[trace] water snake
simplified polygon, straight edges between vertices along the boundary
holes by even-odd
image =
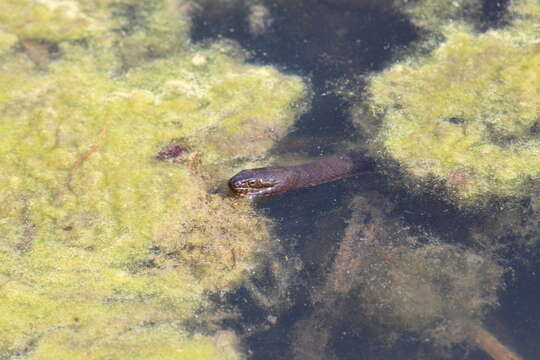
[[[285,192],[294,189],[313,186],[351,176],[360,172],[372,170],[374,167],[374,162],[370,159],[357,152],[349,152],[342,154],[328,157],[301,165],[268,167],[242,170],[231,178],[228,183],[229,187],[233,194],[244,197],[251,198],[262,196],[269,196]]]

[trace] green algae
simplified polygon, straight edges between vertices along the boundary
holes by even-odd
[[[458,20],[465,18],[474,21],[480,17],[482,10],[482,2],[477,0],[459,0],[455,1],[437,0],[423,0],[411,2],[404,0],[397,0],[395,6],[401,9],[410,18],[413,23],[421,28],[433,31],[438,31],[443,23]]]
[[[520,39],[534,38],[538,38],[538,28],[540,20],[540,1],[536,0],[531,0],[527,1],[524,0],[520,1],[511,2],[509,9],[513,22],[513,32],[516,37]]]
[[[0,55],[4,54],[2,53],[7,53],[12,46],[17,42],[17,38],[15,35],[0,31]]]
[[[307,89],[299,77],[283,75],[271,67],[246,65],[237,46],[226,41],[202,47],[187,43],[187,17],[178,25],[186,30],[174,43],[172,34],[179,31],[179,27],[170,28],[160,21],[180,15],[168,5],[183,3],[157,1],[140,13],[140,19],[125,31],[133,37],[88,32],[84,21],[78,21],[80,28],[72,32],[52,26],[38,38],[59,43],[59,59],[45,58],[46,67],[41,67],[24,48],[6,53],[0,67],[0,203],[0,308],[5,315],[0,323],[0,358],[85,358],[234,359],[243,357],[236,346],[222,349],[218,338],[186,331],[185,323],[204,320],[204,309],[209,306],[208,294],[231,290],[253,274],[261,257],[270,249],[267,223],[255,215],[249,204],[209,192],[246,161],[263,155],[276,139],[284,135],[302,106]],[[112,28],[98,3],[80,13],[81,18],[99,13],[105,17],[100,31]],[[172,142],[182,150],[170,160],[159,160],[156,155]],[[126,42],[138,46],[145,51],[137,60],[126,60]],[[30,29],[20,30],[13,21],[6,28],[21,38],[33,39]],[[121,18],[112,2],[106,2],[112,25]],[[88,37],[85,42],[74,42],[79,36]],[[46,28],[49,20],[39,23]],[[165,44],[160,49],[151,44]]]
[[[146,59],[167,56],[184,50],[189,47],[188,32],[191,22],[188,16],[193,2],[187,1],[161,0],[157,1],[111,1],[106,9],[110,10],[109,18],[116,23],[115,31],[120,33],[119,46],[122,58],[127,66],[134,66],[140,64]]]
[[[14,36],[24,45],[40,42],[47,45],[71,41],[82,41],[103,44],[108,43],[109,52],[112,45],[119,51],[119,58],[125,66],[135,66],[151,58],[162,57],[183,51],[189,47],[189,30],[191,22],[189,15],[193,3],[186,0],[155,0],[151,1],[119,0],[87,1],[19,0],[8,0],[0,3],[0,32]]]
[[[85,38],[96,34],[104,30],[100,23],[89,14],[85,13],[78,2],[70,1],[59,1],[43,0],[39,1],[31,0],[5,0],[0,5],[0,28],[16,35],[22,39],[45,39],[53,41],[71,40]]]
[[[466,27],[451,25],[444,29],[446,40],[429,55],[404,61],[371,78],[369,88],[370,111],[383,119],[377,143],[386,156],[398,162],[405,172],[428,188],[435,183],[443,183],[449,188],[451,198],[469,203],[489,195],[504,196],[521,196],[527,193],[528,187],[540,180],[540,148],[536,130],[540,105],[538,101],[540,60],[536,38],[532,32],[522,32],[513,27],[476,34]],[[527,27],[535,29],[535,19],[528,21]],[[526,27],[521,22],[519,28]]]

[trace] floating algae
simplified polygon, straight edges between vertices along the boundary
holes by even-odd
[[[286,76],[269,67],[246,65],[237,46],[224,41],[203,47],[191,45],[187,39],[189,18],[178,10],[188,2],[176,1],[131,2],[127,1],[74,2],[27,1],[38,8],[33,12],[18,11],[21,2],[2,2],[0,36],[8,35],[0,65],[0,202],[0,308],[4,315],[0,324],[0,358],[67,359],[87,358],[134,359],[243,359],[234,337],[205,333],[203,327],[188,332],[185,323],[204,322],[209,293],[233,289],[251,275],[264,251],[269,249],[267,222],[257,217],[248,204],[208,193],[217,182],[234,172],[247,159],[263,155],[276,139],[284,134],[302,107],[307,88],[298,77]],[[44,45],[45,53],[38,62],[23,42]],[[180,149],[171,159],[158,160],[158,154],[173,143]],[[160,20],[180,18],[179,26],[164,32]],[[140,10],[133,19],[121,10],[125,6]],[[171,35],[182,29],[176,43]]]
[[[6,52],[17,42],[17,38],[15,35],[7,33],[0,31],[0,55],[1,55]]]
[[[395,5],[408,15],[412,22],[423,30],[438,31],[441,27],[441,23],[445,23],[458,20],[461,21],[465,19],[469,22],[474,22],[481,18],[482,12],[482,1],[476,0],[457,0],[452,1],[438,0],[423,0],[412,2],[405,0],[395,0]]]
[[[104,23],[94,17],[91,13],[97,15],[94,8],[91,12],[84,11],[84,2],[69,1],[33,0],[4,0],[0,5],[0,21],[2,29],[13,33],[21,39],[41,39],[55,42],[67,40],[73,40],[82,39],[97,35],[106,30]]]
[[[467,26],[452,24],[443,29],[446,39],[428,55],[405,60],[372,77],[368,86],[368,112],[383,120],[375,146],[384,158],[397,162],[403,171],[416,185],[410,188],[433,189],[443,184],[448,190],[448,196],[457,203],[470,203],[491,197],[524,196],[540,178],[539,142],[537,129],[540,106],[537,95],[540,91],[540,54],[538,50],[538,19],[535,15],[539,4],[534,1],[517,2],[513,8],[514,20],[510,26],[480,34],[473,33]],[[356,115],[357,123],[361,126],[366,113],[360,110]]]

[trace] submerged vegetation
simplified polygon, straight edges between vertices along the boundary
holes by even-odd
[[[0,131],[2,138],[0,145],[0,308],[3,314],[0,324],[0,358],[65,359],[87,358],[132,359],[243,359],[233,335],[225,342],[223,332],[211,333],[192,325],[204,323],[209,294],[231,290],[253,274],[265,251],[269,249],[267,221],[256,216],[249,205],[210,192],[218,183],[244,163],[264,154],[276,139],[283,135],[301,109],[307,88],[299,77],[286,76],[270,67],[245,65],[243,50],[231,42],[217,42],[203,46],[191,45],[188,39],[189,22],[187,1],[109,1],[92,2],[8,1],[0,4]],[[159,157],[169,147],[177,149]]]
[[[330,345],[335,327],[339,324],[346,324],[356,332],[360,328],[369,329],[380,337],[385,346],[391,346],[404,334],[412,334],[432,343],[441,350],[450,349],[457,344],[468,344],[479,347],[497,359],[518,359],[517,355],[503,345],[483,327],[484,317],[499,303],[497,294],[504,286],[503,276],[506,270],[496,260],[495,254],[485,251],[481,253],[458,245],[446,244],[433,236],[419,236],[405,230],[403,224],[392,215],[392,205],[377,193],[366,193],[354,198],[350,204],[351,215],[343,239],[340,243],[323,285],[313,292],[315,311],[296,325],[296,339],[293,349],[294,359],[327,359],[332,357]]]

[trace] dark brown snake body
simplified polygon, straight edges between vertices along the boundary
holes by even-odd
[[[300,165],[257,168],[244,170],[235,175],[229,180],[228,184],[233,194],[249,198],[274,195],[294,189],[309,187],[333,181],[354,175],[360,172],[372,170],[375,167],[373,161],[356,152],[350,152],[344,154],[331,156],[323,159]]]

